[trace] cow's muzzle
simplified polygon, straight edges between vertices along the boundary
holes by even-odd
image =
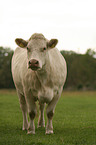
[[[29,68],[33,69],[31,70],[36,70],[40,68],[39,63],[39,61],[34,59],[31,59],[29,62]]]

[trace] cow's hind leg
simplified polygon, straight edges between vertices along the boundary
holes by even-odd
[[[44,112],[45,104],[39,103],[39,107],[40,105],[39,110],[39,114],[38,127],[45,127]]]
[[[18,92],[17,91],[19,98],[20,106],[22,111],[23,119],[23,126],[22,130],[27,130],[28,129],[28,125],[27,112],[27,107],[25,97]]]

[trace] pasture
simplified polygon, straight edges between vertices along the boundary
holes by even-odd
[[[22,115],[21,110],[19,105],[19,101],[16,92],[13,90],[0,90],[0,145],[96,145],[96,92],[63,92],[61,97],[56,107],[54,116],[53,120],[54,134],[50,135],[45,135],[45,129],[43,128],[37,128],[38,114],[38,112],[35,120],[36,135],[29,135],[25,134],[27,133],[26,131],[22,131]],[[45,116],[45,123],[47,119]]]

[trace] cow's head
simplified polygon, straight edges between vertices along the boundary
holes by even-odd
[[[26,41],[20,38],[17,38],[15,41],[18,46],[27,50],[28,66],[30,68],[33,70],[38,70],[42,69],[42,67],[46,64],[46,60],[48,57],[48,51],[53,48],[55,47],[58,42],[58,40],[56,39],[52,39],[49,41],[41,34],[36,33],[32,35],[28,41]]]

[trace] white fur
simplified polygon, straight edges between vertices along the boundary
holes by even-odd
[[[43,53],[42,51],[42,54],[39,50],[39,46],[42,47],[45,45],[45,40],[39,40],[39,38],[36,42],[36,40],[30,40],[30,45],[29,43],[30,48],[32,45],[32,49],[34,48],[30,54],[27,53],[27,50],[19,47],[15,50],[12,60],[12,73],[14,82],[18,93],[20,104],[22,110],[23,116],[23,130],[26,129],[28,129],[28,134],[31,133],[35,133],[34,119],[36,112],[36,106],[35,101],[37,101],[38,99],[40,106],[40,114],[38,123],[38,127],[42,126],[44,127],[45,126],[44,115],[44,105],[42,104],[47,103],[48,105],[46,111],[47,117],[48,119],[46,129],[46,134],[48,134],[53,133],[52,118],[54,111],[56,105],[61,94],[66,77],[67,72],[66,63],[63,57],[57,49],[57,48],[50,49]],[[37,59],[40,63],[40,69],[36,71],[34,71],[30,69],[28,69],[28,61],[31,57],[32,60],[32,58]],[[28,111],[30,118],[29,129],[28,126],[28,121],[26,116],[27,111]],[[35,52],[32,54],[33,50]]]

